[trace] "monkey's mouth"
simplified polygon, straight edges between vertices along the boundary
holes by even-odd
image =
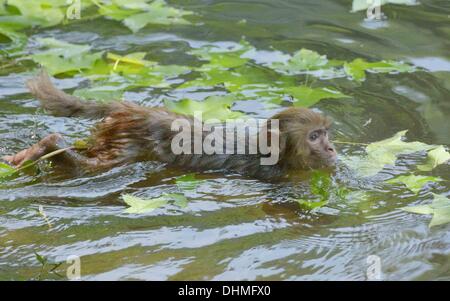
[[[318,160],[315,160],[313,161],[314,163],[310,165],[313,168],[321,168],[332,167],[336,165],[337,161],[337,156],[335,155],[332,155],[328,156],[319,156]]]

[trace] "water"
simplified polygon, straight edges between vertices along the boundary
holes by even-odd
[[[436,184],[429,184],[416,196],[402,186],[385,185],[382,180],[409,169],[423,159],[423,154],[400,156],[396,167],[385,168],[376,178],[358,179],[341,163],[333,175],[333,185],[367,191],[369,198],[356,197],[345,200],[332,197],[328,205],[314,212],[303,212],[292,199],[310,197],[307,181],[301,178],[279,184],[267,183],[230,174],[206,173],[196,175],[202,182],[196,189],[186,192],[189,202],[187,208],[168,206],[143,215],[126,214],[121,194],[130,193],[143,197],[156,197],[165,193],[180,192],[174,180],[187,172],[172,170],[154,162],[137,163],[89,177],[69,177],[60,172],[45,168],[38,176],[26,176],[0,185],[0,279],[28,280],[37,278],[42,268],[34,253],[39,253],[53,262],[65,261],[68,255],[80,255],[82,278],[88,280],[114,280],[137,279],[168,280],[365,280],[374,254],[380,261],[383,280],[450,280],[450,225],[428,228],[430,216],[407,213],[398,209],[408,205],[428,203],[432,198],[431,192],[450,196],[449,164],[437,168],[431,174],[447,180]],[[126,53],[146,51],[151,59],[166,64],[193,65],[196,61],[185,52],[208,42],[221,46],[238,42],[243,36],[260,51],[251,56],[259,64],[269,63],[278,50],[289,54],[306,47],[336,59],[351,60],[358,58],[407,61],[421,68],[418,72],[391,75],[370,73],[362,85],[343,79],[328,80],[328,84],[352,97],[344,100],[322,101],[314,106],[335,120],[335,137],[340,140],[369,143],[390,137],[400,130],[408,129],[408,141],[421,141],[431,144],[450,144],[449,102],[450,78],[450,8],[448,0],[422,0],[418,6],[389,6],[381,8],[388,19],[380,23],[365,21],[365,12],[350,13],[351,1],[338,0],[256,1],[196,1],[170,1],[175,5],[196,12],[199,26],[149,26],[133,35],[121,23],[100,19],[33,31],[32,37],[52,37],[74,43],[91,44],[95,49]],[[33,64],[0,69],[0,155],[14,152],[30,145],[48,133],[59,132],[73,140],[86,137],[93,122],[80,119],[50,117],[37,110],[38,103],[25,91],[24,82],[32,74]],[[220,89],[185,92],[147,88],[126,93],[126,98],[150,106],[159,106],[165,98],[178,99],[184,97],[198,99],[224,92]],[[258,117],[270,116],[275,110],[267,110],[256,100],[237,104],[240,110]],[[83,82],[81,78],[57,80],[59,88],[74,89]],[[361,147],[353,145],[337,145],[340,155],[361,153]],[[51,273],[43,273],[40,279],[62,279]],[[64,276],[67,263],[56,269]],[[47,220],[38,212],[41,205]]]

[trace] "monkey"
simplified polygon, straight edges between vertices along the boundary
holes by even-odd
[[[26,84],[32,95],[39,100],[42,107],[54,116],[69,117],[80,117],[92,119],[102,119],[93,128],[90,139],[91,145],[83,152],[70,147],[63,137],[57,133],[51,134],[29,148],[12,155],[3,157],[4,160],[19,168],[26,162],[37,160],[43,156],[59,149],[67,149],[56,157],[57,161],[66,163],[87,172],[107,169],[135,162],[151,160],[193,171],[228,171],[259,179],[274,179],[283,177],[293,171],[314,169],[334,166],[337,159],[336,151],[327,134],[332,124],[331,119],[307,108],[290,107],[276,114],[263,125],[268,134],[272,129],[271,121],[278,120],[277,138],[278,142],[279,158],[275,165],[262,165],[260,159],[266,156],[260,152],[253,154],[174,154],[171,149],[172,141],[178,133],[171,128],[174,120],[181,120],[192,125],[196,120],[192,116],[174,113],[162,107],[146,107],[130,102],[120,101],[108,103],[82,100],[56,88],[52,83],[48,74],[43,70],[35,77],[28,80]],[[236,141],[236,143],[249,143],[246,141]],[[208,132],[202,134],[204,139]],[[267,137],[270,143],[271,137]]]

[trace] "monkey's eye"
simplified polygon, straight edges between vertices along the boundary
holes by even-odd
[[[319,134],[315,132],[311,134],[310,133],[309,139],[312,141],[318,140],[317,139],[319,136]]]

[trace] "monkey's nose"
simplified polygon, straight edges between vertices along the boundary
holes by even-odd
[[[329,146],[327,149],[327,151],[331,153],[335,153],[335,149],[333,147]]]

